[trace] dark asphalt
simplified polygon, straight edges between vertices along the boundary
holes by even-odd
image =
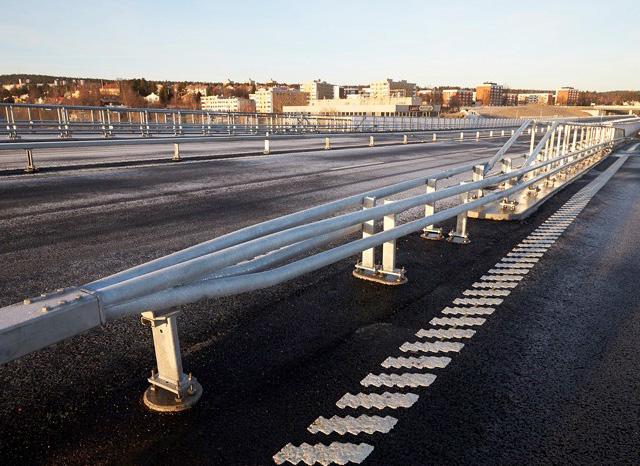
[[[422,241],[416,234],[398,241],[398,263],[408,269],[409,284],[391,289],[352,279],[353,260],[340,262],[319,272],[270,289],[186,306],[180,320],[185,368],[196,375],[206,391],[196,409],[180,416],[160,416],[146,412],[140,402],[147,370],[153,366],[151,337],[135,318],[126,319],[1,367],[0,456],[4,463],[85,463],[263,465],[285,444],[322,439],[304,432],[316,416],[334,414],[336,401],[347,391],[357,393],[363,375],[379,371],[379,362],[393,352],[555,210],[611,162],[607,161],[559,194],[527,221],[510,223],[470,221],[471,244],[464,246]],[[634,358],[640,329],[637,282],[640,158],[631,158],[594,199],[535,268],[412,408],[397,414],[399,422],[389,434],[359,435],[357,441],[371,440],[377,446],[366,463],[385,465],[459,464],[638,463],[640,373]],[[226,188],[220,185],[238,169],[214,162],[181,166],[179,171],[158,167],[83,172],[73,176],[43,175],[3,183],[0,201],[2,216],[2,305],[14,302],[29,294],[86,281],[259,220],[301,208],[292,199],[309,205],[374,186],[408,177],[408,166],[395,165],[299,178],[269,173],[272,182],[232,181]],[[330,435],[324,441],[354,441],[354,437]],[[423,171],[454,160],[432,159]],[[252,177],[267,175],[258,166]]]
[[[40,172],[70,170],[95,166],[109,167],[158,163],[173,164],[174,146],[173,142],[156,143],[162,138],[152,138],[152,144],[78,147],[33,148],[33,163]],[[204,160],[222,158],[254,156],[263,154],[265,137],[256,136],[251,139],[225,139],[206,142],[180,143],[180,154],[183,160]],[[288,136],[279,135],[270,139],[270,150],[272,154],[305,151],[324,151],[325,140],[324,136],[312,135]],[[9,141],[0,141],[0,176],[22,174],[26,165],[26,154],[24,149],[13,149],[7,148],[13,143]],[[459,144],[460,130],[449,131],[436,131],[437,142],[432,142],[433,132],[407,133],[408,144],[435,146]],[[369,146],[369,134],[330,135],[331,148],[361,148]],[[504,130],[504,137],[501,129],[465,130],[465,139],[474,141],[478,130],[482,141],[494,144],[503,143],[510,137],[510,129]],[[374,145],[402,145],[404,133],[382,133],[374,135]],[[52,140],[61,146],[76,142]],[[38,141],[20,139],[17,143],[38,143]]]

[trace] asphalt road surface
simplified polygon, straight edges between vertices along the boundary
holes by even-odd
[[[267,465],[286,444],[346,442],[376,446],[364,464],[389,465],[461,464],[635,463],[640,456],[637,351],[640,309],[637,288],[640,157],[632,156],[581,212],[520,283],[456,355],[433,354],[453,358],[444,368],[410,372],[438,374],[430,387],[371,389],[372,393],[395,392],[419,394],[411,408],[372,410],[335,407],[344,394],[366,391],[360,383],[367,374],[408,372],[379,365],[390,357],[422,355],[398,351],[400,344],[420,340],[414,336],[560,207],[617,159],[611,157],[545,204],[533,217],[521,222],[470,221],[471,244],[464,246],[422,240],[415,234],[398,241],[398,263],[407,268],[409,284],[389,289],[352,278],[352,259],[270,289],[185,306],[179,320],[184,365],[204,385],[204,396],[194,410],[174,417],[148,413],[140,403],[148,371],[154,364],[150,334],[135,318],[124,319],[1,367],[2,399],[0,410],[0,455],[5,463],[67,463]],[[0,306],[44,291],[88,281],[252,223],[380,185],[452,167],[496,152],[488,143],[466,143],[455,148],[413,146],[260,157],[2,178],[0,186]],[[398,418],[390,432],[312,434],[306,429],[320,416],[364,414]]]
[[[147,162],[162,162],[170,163],[174,153],[174,143],[135,145],[101,147],[97,146],[77,148],[69,147],[33,149],[33,164],[40,169],[65,168],[98,164],[103,165],[120,165]],[[180,156],[189,159],[199,158],[203,159],[262,154],[264,150],[264,136],[250,139],[227,140],[223,139],[208,142],[180,143]],[[270,152],[275,153],[309,150],[324,150],[324,137],[312,136],[278,136],[270,140]],[[19,172],[25,168],[27,159],[24,150],[4,150],[11,142],[3,140],[0,144],[0,174],[7,172]],[[437,142],[433,143],[433,132],[407,133],[409,144],[424,143],[430,145],[457,144],[460,137],[460,130],[456,131],[437,131]],[[331,148],[348,147],[361,147],[369,145],[369,135],[336,135],[330,137]],[[489,139],[494,143],[505,142],[510,136],[510,130],[505,130],[502,137],[502,129],[465,130],[465,138],[475,139],[478,130],[482,139]],[[393,134],[380,133],[374,136],[374,145],[402,144],[404,134],[399,133]],[[67,141],[58,141],[54,139],[55,143],[67,144]],[[18,143],[23,143],[27,140],[19,140]]]

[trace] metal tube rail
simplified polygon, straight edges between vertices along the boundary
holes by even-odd
[[[357,195],[256,225],[192,247],[91,283],[85,286],[61,290],[6,307],[0,319],[0,364],[133,312],[150,311],[157,312],[179,303],[195,301],[201,297],[214,296],[269,286],[337,261],[425,227],[511,195],[586,160],[624,138],[617,138],[617,131],[602,131],[595,137],[591,134],[578,151],[558,151],[555,157],[513,171],[492,176],[460,186],[456,186],[367,209],[364,214],[349,213],[303,225],[307,221],[335,213],[355,203],[362,207],[363,195]],[[275,268],[273,266],[358,230],[362,221],[379,218],[461,193],[475,192],[529,172],[535,173],[532,178],[526,178],[515,186],[503,185],[503,189],[408,223],[387,230]],[[466,166],[372,191],[379,198],[426,184],[428,179],[445,178],[470,169]],[[194,272],[181,273],[197,262]],[[156,279],[164,274],[167,279],[163,284]],[[211,249],[215,262],[205,255]],[[250,254],[241,252],[243,248],[250,249]],[[226,254],[234,259],[225,259]]]
[[[423,229],[428,225],[446,220],[473,209],[501,199],[524,189],[556,173],[582,161],[582,158],[567,163],[510,188],[505,189],[459,205],[365,238],[357,240],[283,266],[264,272],[253,273],[245,275],[198,282],[167,289],[143,297],[119,304],[105,307],[107,319],[115,319],[130,314],[138,313],[146,309],[162,310],[203,299],[235,294],[273,286],[301,275],[314,271],[365,250]],[[507,178],[514,176],[510,173]]]
[[[461,174],[472,169],[475,164],[470,164],[444,171],[434,175],[421,177],[365,192],[327,203],[250,226],[205,242],[190,247],[90,283],[83,288],[93,290],[123,281],[163,268],[248,241],[287,228],[293,227],[309,221],[335,214],[347,208],[360,205],[365,197],[372,197],[381,198],[401,193],[424,185],[429,178],[440,180]]]
[[[349,213],[280,231],[198,257],[101,288],[94,288],[105,308],[118,301],[130,299],[141,294],[148,293],[200,278],[214,269],[229,266],[243,260],[249,260],[261,254],[313,237],[358,224],[373,218],[379,218],[389,214],[402,212],[408,209],[497,184],[512,178],[521,176],[578,154],[608,145],[609,141],[583,150],[564,155],[527,167],[523,167],[512,172],[461,185],[445,188],[439,191],[420,195],[364,210]]]

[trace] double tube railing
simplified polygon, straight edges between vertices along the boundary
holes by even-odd
[[[405,272],[397,269],[395,263],[395,239],[422,230],[433,231],[434,225],[454,217],[458,218],[456,229],[449,237],[466,237],[466,218],[469,211],[493,204],[507,205],[510,197],[555,178],[559,174],[580,174],[609,153],[613,146],[623,140],[613,127],[556,122],[546,127],[536,145],[539,127],[535,122],[525,121],[496,155],[484,163],[463,166],[426,177],[421,177],[351,196],[245,228],[76,288],[66,289],[0,310],[0,364],[96,326],[138,312],[152,325],[159,370],[150,377],[151,388],[145,396],[145,402],[153,409],[163,410],[167,400],[158,400],[159,393],[171,393],[177,396],[168,402],[175,409],[182,409],[199,396],[199,384],[183,373],[174,315],[177,307],[203,299],[246,292],[275,285],[361,253],[363,257],[354,275],[390,284],[401,283]],[[505,152],[520,138],[526,137],[525,131],[531,136],[528,154],[517,154],[524,162],[515,170]],[[400,225],[396,224],[398,214],[420,206],[425,207],[425,216]],[[437,189],[436,182],[469,173],[473,181]],[[416,188],[425,188],[425,193],[381,203],[384,198],[408,192]],[[373,263],[374,267],[363,267],[365,260],[371,265],[375,247],[382,245],[384,251],[382,264]],[[462,196],[459,204],[437,211],[435,203]],[[384,230],[376,233],[372,228],[373,222],[384,218]],[[314,251],[345,238],[347,242],[319,252]],[[363,237],[354,239],[353,235],[361,231]],[[499,161],[501,169],[496,172],[495,167]]]

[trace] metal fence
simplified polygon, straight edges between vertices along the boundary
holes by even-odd
[[[66,139],[82,137],[135,137],[150,138],[154,136],[193,136],[232,135],[331,133],[380,132],[509,127],[521,124],[520,120],[513,118],[468,118],[462,119],[440,118],[410,115],[404,116],[343,116],[279,113],[257,113],[217,112],[197,110],[144,108],[76,106],[33,104],[0,104],[4,118],[1,131],[10,139],[38,136],[51,136]]]
[[[240,293],[276,285],[356,255],[361,256],[353,273],[357,277],[391,285],[405,283],[405,271],[396,264],[396,239],[421,230],[426,238],[441,238],[445,236],[437,224],[456,216],[456,227],[447,237],[454,243],[468,243],[467,218],[470,212],[490,208],[508,210],[525,207],[526,202],[515,205],[514,199],[530,199],[533,203],[543,201],[541,186],[558,186],[571,182],[608,154],[616,143],[624,140],[617,128],[600,125],[576,125],[562,121],[543,126],[527,121],[519,127],[495,156],[483,163],[464,166],[429,176],[414,179],[351,196],[245,228],[81,286],[64,289],[0,309],[0,363],[6,362],[92,328],[129,315],[141,313],[144,321],[152,327],[158,370],[152,372],[144,399],[150,408],[162,411],[186,409],[198,400],[202,390],[196,379],[183,373],[175,315],[179,306],[204,299]],[[521,163],[516,167],[506,153],[518,139],[529,135],[530,147],[526,154],[517,154]],[[424,216],[399,224],[398,215],[418,207],[424,208]],[[443,187],[437,185],[444,180],[467,173],[470,181]],[[438,210],[436,204],[450,199],[459,200],[454,206]],[[376,249],[382,245],[382,261],[376,261]],[[415,188],[424,188],[423,194],[412,194]],[[382,219],[382,232],[374,229]],[[389,196],[402,197],[391,202]]]

